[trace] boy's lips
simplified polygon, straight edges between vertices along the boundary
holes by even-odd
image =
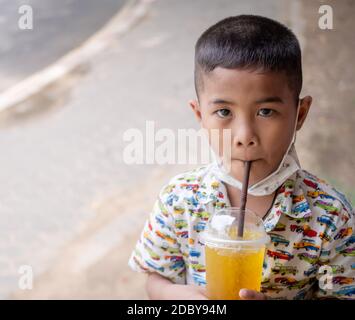
[[[244,162],[249,161],[254,162],[259,160],[261,159],[231,159],[234,160]]]

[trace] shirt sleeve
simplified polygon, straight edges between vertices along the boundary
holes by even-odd
[[[355,299],[355,272],[354,255],[355,251],[354,244],[355,239],[354,228],[354,209],[348,210],[343,209],[338,220],[338,226],[332,235],[331,239],[327,244],[323,246],[322,251],[330,254],[321,260],[321,265],[317,277],[319,287],[315,294],[315,299],[326,299],[330,298],[335,299]]]
[[[138,241],[130,257],[128,264],[132,270],[139,272],[155,272],[170,280],[174,283],[181,284],[186,284],[185,264],[178,240],[174,228],[174,218],[167,208],[166,204],[160,194],[153,207],[153,209],[148,218]]]

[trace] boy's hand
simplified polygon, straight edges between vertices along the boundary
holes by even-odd
[[[180,286],[176,287],[176,290],[181,290],[181,297],[182,299],[191,300],[208,300],[206,293],[206,289],[202,287],[194,285],[182,285],[184,286]],[[179,293],[176,295],[179,296]]]
[[[205,288],[200,286],[195,285],[173,284],[169,279],[165,278],[159,274],[155,273],[149,273],[146,286],[149,299],[156,300],[208,300]]]
[[[267,299],[266,295],[260,292],[252,290],[246,289],[242,289],[239,291],[239,295],[242,299],[243,300],[267,300]]]

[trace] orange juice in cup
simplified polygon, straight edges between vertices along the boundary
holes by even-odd
[[[214,299],[239,300],[239,290],[243,288],[260,291],[265,245],[268,241],[268,237],[264,229],[263,222],[256,214],[249,210],[245,209],[244,233],[242,238],[237,238],[237,233],[239,217],[240,212],[239,208],[227,208],[216,212],[209,221],[208,226],[201,238],[205,244],[206,276],[207,294],[210,299]]]

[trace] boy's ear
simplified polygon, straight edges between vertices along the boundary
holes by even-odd
[[[306,96],[300,100],[299,112],[298,116],[296,129],[297,131],[300,130],[307,116],[312,103],[312,97],[310,96]]]
[[[189,100],[189,104],[193,111],[199,123],[200,121],[201,123],[201,114],[199,102],[196,100]]]

